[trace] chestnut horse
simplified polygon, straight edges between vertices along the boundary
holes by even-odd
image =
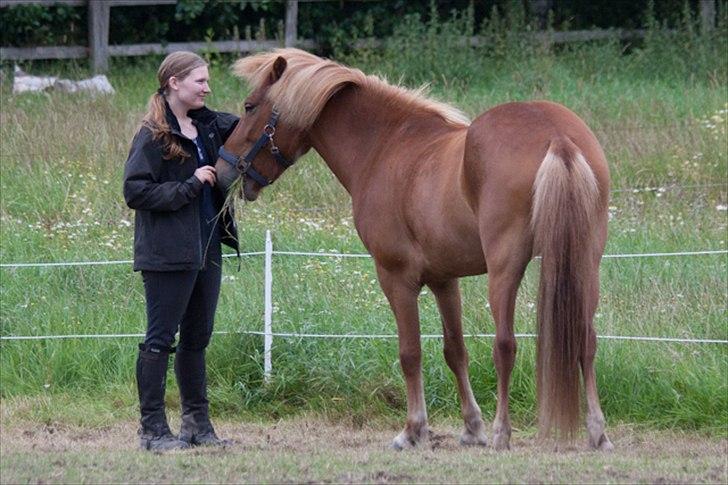
[[[517,348],[513,330],[516,293],[529,260],[542,256],[538,303],[537,381],[539,427],[543,435],[572,440],[580,419],[580,369],[583,375],[587,408],[586,425],[590,447],[603,450],[611,449],[597,393],[594,366],[596,342],[593,320],[598,298],[598,270],[607,235],[609,176],[604,154],[593,133],[579,117],[561,105],[543,101],[508,103],[486,111],[471,123],[456,109],[423,96],[422,92],[391,85],[379,78],[296,49],[282,49],[241,58],[232,70],[250,83],[252,91],[245,101],[245,114],[219,153],[216,165],[218,184],[225,190],[241,175],[245,198],[253,201],[262,187],[277,179],[290,164],[313,147],[352,197],[354,222],[359,235],[374,261],[379,281],[395,316],[399,339],[399,357],[407,388],[407,418],[405,428],[392,442],[396,449],[417,446],[429,437],[422,376],[418,296],[424,284],[433,291],[442,317],[445,359],[456,378],[465,426],[461,444],[487,445],[485,426],[469,382],[467,353],[462,331],[458,277],[489,273],[488,295],[496,330],[493,354],[497,375],[497,407],[493,428],[493,446],[498,449],[509,448],[511,431],[507,390]]]

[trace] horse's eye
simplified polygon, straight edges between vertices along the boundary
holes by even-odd
[[[255,105],[248,103],[246,103],[244,107],[246,113],[250,113],[253,112],[256,107]]]

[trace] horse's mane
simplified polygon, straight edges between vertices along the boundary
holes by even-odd
[[[268,99],[273,103],[286,121],[292,125],[301,129],[307,129],[312,125],[330,98],[341,89],[348,85],[355,85],[382,97],[382,105],[392,109],[399,109],[407,113],[418,112],[428,112],[440,117],[448,124],[455,126],[468,126],[470,122],[466,115],[452,106],[431,99],[426,96],[426,86],[414,90],[390,84],[385,80],[375,75],[367,75],[358,69],[347,67],[330,60],[321,58],[301,50],[292,48],[286,48],[258,54],[240,59],[233,66],[233,72],[238,76],[247,80],[253,90],[264,84],[271,71],[274,61],[280,56],[286,58],[287,66],[279,80],[271,86],[267,94]]]

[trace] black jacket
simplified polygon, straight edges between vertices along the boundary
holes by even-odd
[[[201,235],[199,195],[203,185],[193,174],[197,167],[197,151],[194,142],[182,135],[176,118],[167,104],[167,120],[174,136],[178,137],[183,148],[190,156],[185,159],[163,159],[162,140],[154,140],[150,129],[143,126],[134,137],[124,171],[123,193],[127,205],[136,211],[134,241],[134,270],[169,271],[199,269],[203,266],[204,246]],[[237,116],[202,108],[188,112],[197,128],[198,135],[203,142],[208,160],[217,161],[217,151],[233,130],[239,120]],[[239,252],[234,216],[231,206],[220,218],[217,224],[222,224],[222,242]],[[217,211],[221,210],[225,196],[221,191],[214,189],[214,204]]]

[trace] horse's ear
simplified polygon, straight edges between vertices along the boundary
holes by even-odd
[[[271,74],[271,84],[276,82],[281,77],[287,66],[287,62],[284,57],[278,56],[274,62]]]

